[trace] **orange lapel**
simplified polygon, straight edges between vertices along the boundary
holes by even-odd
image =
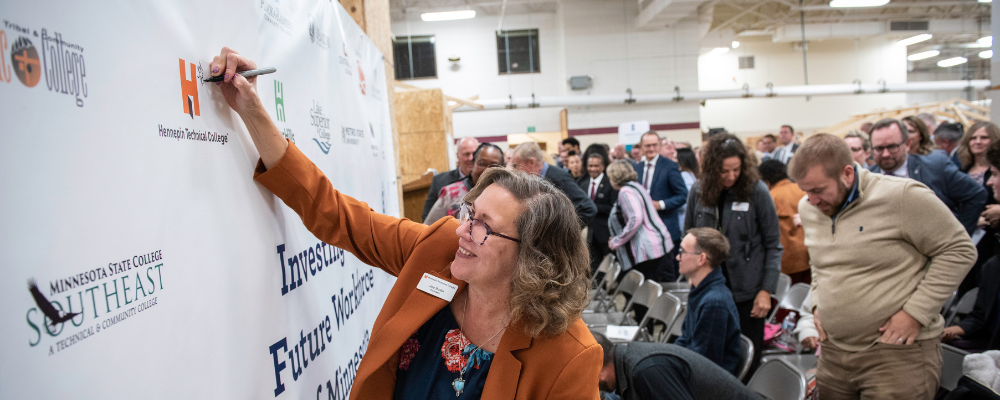
[[[515,398],[521,371],[521,362],[514,356],[512,352],[530,347],[533,339],[524,333],[523,328],[520,324],[513,323],[504,334],[499,345],[490,368],[482,396],[482,400],[510,400]]]
[[[427,321],[450,302],[416,289],[415,282],[406,299],[401,306],[386,323],[372,338],[358,372],[358,376],[370,376],[379,369],[402,347],[403,343]],[[459,286],[456,295],[465,289],[466,283],[451,276],[450,265],[441,271],[427,273]],[[419,278],[414,281],[419,283]]]

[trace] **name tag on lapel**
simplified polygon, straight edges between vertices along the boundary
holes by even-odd
[[[749,210],[749,203],[747,202],[734,202],[732,205],[732,211],[734,211],[745,212]]]
[[[458,288],[458,286],[452,283],[432,275],[424,273],[417,286],[417,289],[424,292],[449,302],[452,300]]]

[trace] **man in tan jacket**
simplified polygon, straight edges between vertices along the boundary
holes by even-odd
[[[821,399],[932,399],[940,382],[942,317],[939,312],[946,298],[958,285],[976,260],[976,250],[964,228],[930,189],[915,180],[871,173],[855,165],[849,148],[843,140],[832,135],[818,134],[808,139],[798,150],[791,168],[791,176],[808,196],[800,202],[799,208],[813,271],[811,298],[821,349],[817,378]]]

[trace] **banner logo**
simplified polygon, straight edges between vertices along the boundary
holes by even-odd
[[[51,321],[49,324],[53,327],[60,323],[68,321],[81,314],[79,311],[75,313],[71,312],[60,315],[60,311],[56,309],[48,299],[41,293],[33,279],[28,281],[29,290],[36,304],[41,312],[43,313],[44,317]]]
[[[281,122],[286,122],[285,117],[285,112],[283,98],[283,84],[275,79],[274,84],[275,99],[276,115],[276,119]]]
[[[313,105],[310,110],[311,122],[310,124],[316,128],[317,136],[319,138],[314,138],[313,140],[324,154],[328,154],[332,145],[330,141],[329,120],[323,113],[322,107],[317,101],[313,101]]]
[[[198,95],[198,84],[197,86],[198,77],[195,64],[189,63],[191,79],[188,79],[185,70],[185,60],[179,59],[180,80],[183,104],[183,109],[184,113],[190,115],[193,120],[194,115],[200,116],[199,100]]]
[[[15,73],[20,81],[29,88],[37,85],[41,78],[41,65],[37,51],[28,38],[21,36],[15,42],[12,47],[11,58],[12,65],[15,65]]]
[[[86,75],[86,68],[82,45],[65,41],[61,33],[55,32],[51,37],[46,29],[41,29],[41,36],[42,58],[47,87],[51,91],[70,95],[75,97],[75,102],[78,107],[83,107],[84,103],[83,98],[87,97],[88,92],[87,85],[84,79]]]
[[[360,64],[360,61],[357,61],[358,73],[360,83],[360,87],[362,95],[366,95],[366,84],[364,74]]]

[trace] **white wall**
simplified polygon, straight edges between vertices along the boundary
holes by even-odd
[[[504,29],[538,28],[539,32],[541,74],[498,75],[495,33],[499,20],[497,16],[479,16],[470,20],[439,22],[422,22],[416,12],[407,20],[393,22],[393,35],[435,35],[438,78],[413,80],[406,82],[424,88],[441,87],[446,94],[461,97],[477,95],[484,99],[531,96],[622,94],[631,86],[634,94],[670,92],[676,86],[691,90],[697,86],[697,24],[692,21],[683,21],[668,30],[653,32],[639,32],[634,29],[633,17],[623,18],[622,3],[599,0],[576,0],[559,3],[555,12],[505,16]],[[698,122],[699,118],[697,103],[679,103],[651,106],[631,105],[569,108],[568,124],[570,129],[616,126],[625,121],[647,120],[654,124]],[[546,118],[531,112],[501,110],[485,112],[455,112],[454,117],[454,136],[491,136],[525,132],[527,127],[549,125]],[[569,75],[594,75],[594,85],[589,91],[571,91],[566,80]],[[626,2],[630,17],[638,13],[635,2]],[[446,59],[455,54],[462,60],[455,67]]]
[[[892,108],[907,105],[907,95],[900,93],[830,96],[814,96],[808,101],[804,98],[768,98],[709,100],[701,111],[702,128],[723,127],[737,134],[746,136],[764,133],[776,133],[781,124],[791,124],[799,131],[809,132],[827,127],[847,119],[852,114],[867,112],[880,108]],[[745,83],[754,88],[764,87],[771,81],[775,86],[804,85],[802,52],[792,43],[772,43],[768,41],[744,41],[740,47],[723,54],[704,54],[699,59],[699,82],[701,90],[724,90],[741,89]],[[889,83],[906,82],[906,49],[893,44],[890,38],[875,37],[852,40],[828,40],[808,43],[809,84],[843,84],[858,79],[867,84],[883,79]],[[755,69],[738,70],[738,56],[755,56]]]

